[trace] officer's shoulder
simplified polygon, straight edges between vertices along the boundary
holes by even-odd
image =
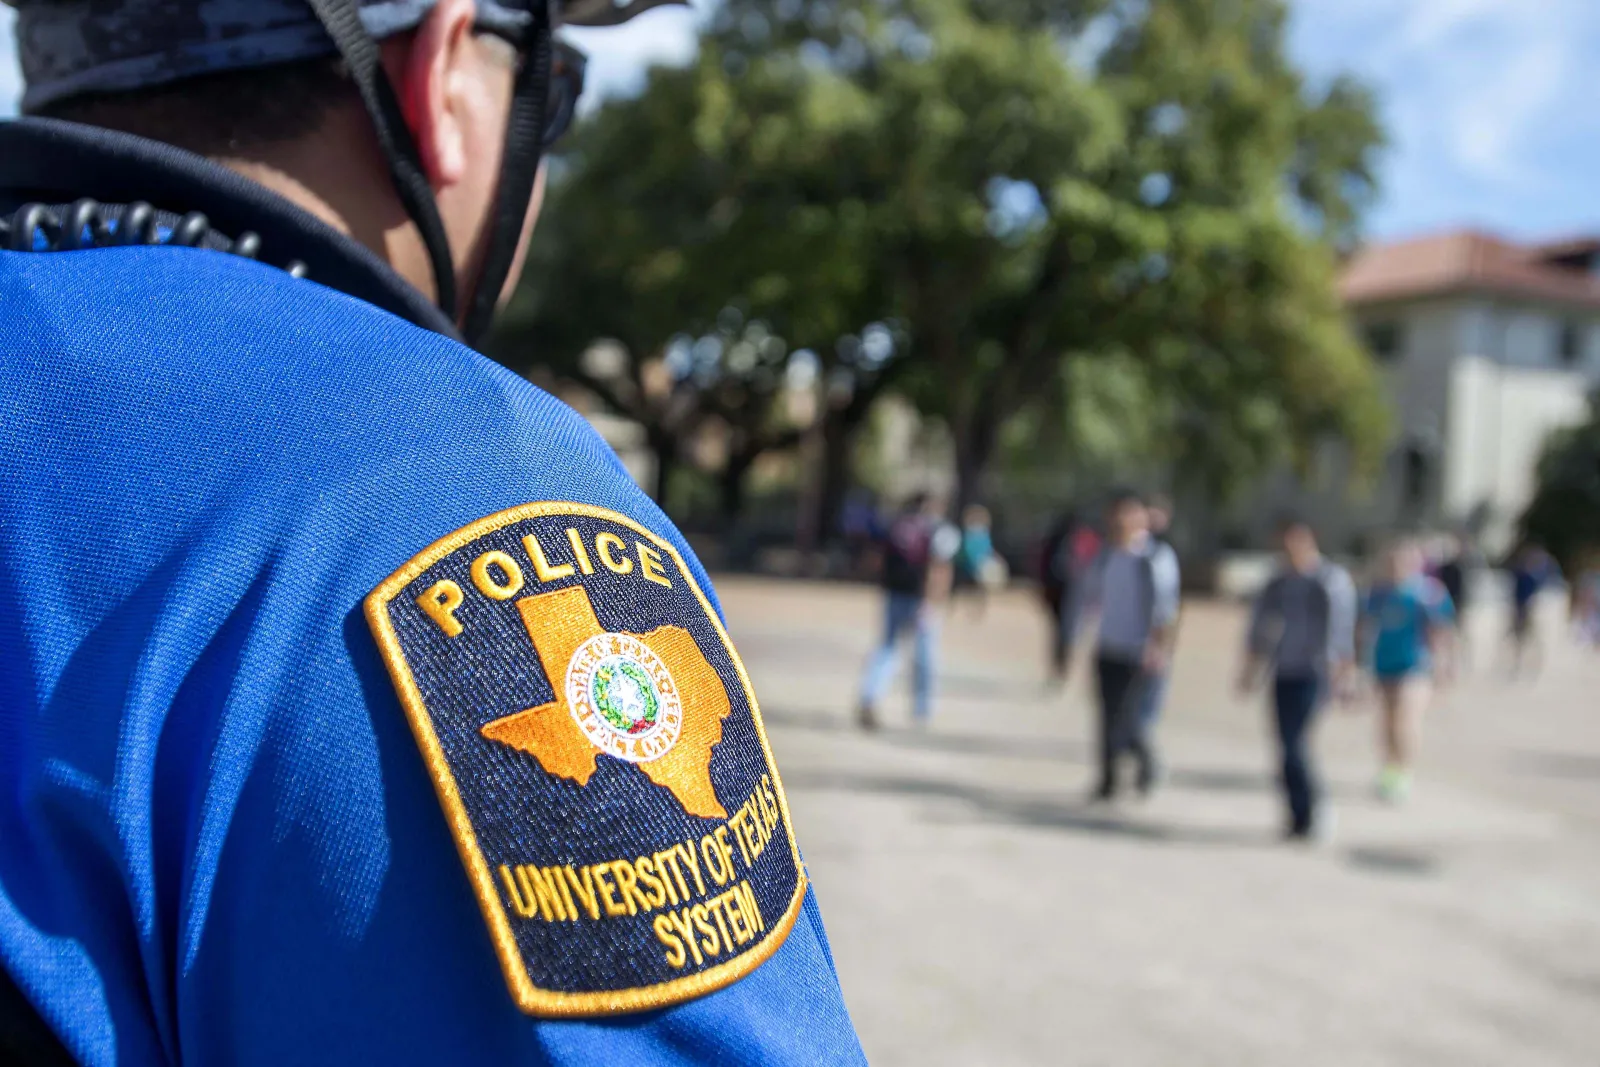
[[[277,447],[339,452],[350,465],[393,461],[394,445],[405,443],[414,457],[500,442],[507,448],[529,444],[535,423],[538,453],[581,451],[583,458],[609,467],[615,462],[574,411],[529,383],[454,340],[426,331],[361,300],[264,265],[216,252],[152,247],[11,256],[0,274],[0,291],[23,302],[1,344],[45,351],[64,373],[123,378],[147,396],[182,399],[182,419],[264,433]],[[370,439],[368,446],[351,447],[360,436]]]

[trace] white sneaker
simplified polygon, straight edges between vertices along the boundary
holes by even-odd
[[[1332,845],[1337,835],[1339,819],[1337,811],[1331,807],[1324,805],[1314,813],[1310,838],[1313,843],[1320,847],[1328,847]]]

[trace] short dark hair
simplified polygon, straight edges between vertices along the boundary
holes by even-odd
[[[1130,487],[1120,487],[1112,491],[1109,496],[1107,506],[1109,511],[1115,511],[1129,505],[1145,506],[1146,502],[1144,496],[1136,490]]]
[[[1295,529],[1303,528],[1315,534],[1315,530],[1310,522],[1302,513],[1291,511],[1280,512],[1276,519],[1275,526],[1276,532],[1281,536]]]
[[[338,105],[359,99],[339,56],[326,56],[255,68],[225,71],[123,92],[72,96],[40,106],[32,112],[38,116],[77,122],[145,137],[205,156],[241,155],[264,146],[293,141],[315,132]]]

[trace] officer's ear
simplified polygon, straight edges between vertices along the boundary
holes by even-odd
[[[481,71],[482,57],[473,34],[475,0],[439,0],[410,35],[386,43],[384,58],[429,181],[435,190],[460,183],[467,173],[472,113],[484,106]]]

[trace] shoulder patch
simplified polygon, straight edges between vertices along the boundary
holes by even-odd
[[[663,1007],[719,989],[751,971],[775,951],[791,929],[802,903],[806,882],[783,793],[748,677],[720,620],[673,546],[621,514],[577,504],[543,503],[513,508],[474,523],[432,544],[368,596],[365,613],[428,767],[517,1004],[524,1012],[547,1017],[591,1016]]]

